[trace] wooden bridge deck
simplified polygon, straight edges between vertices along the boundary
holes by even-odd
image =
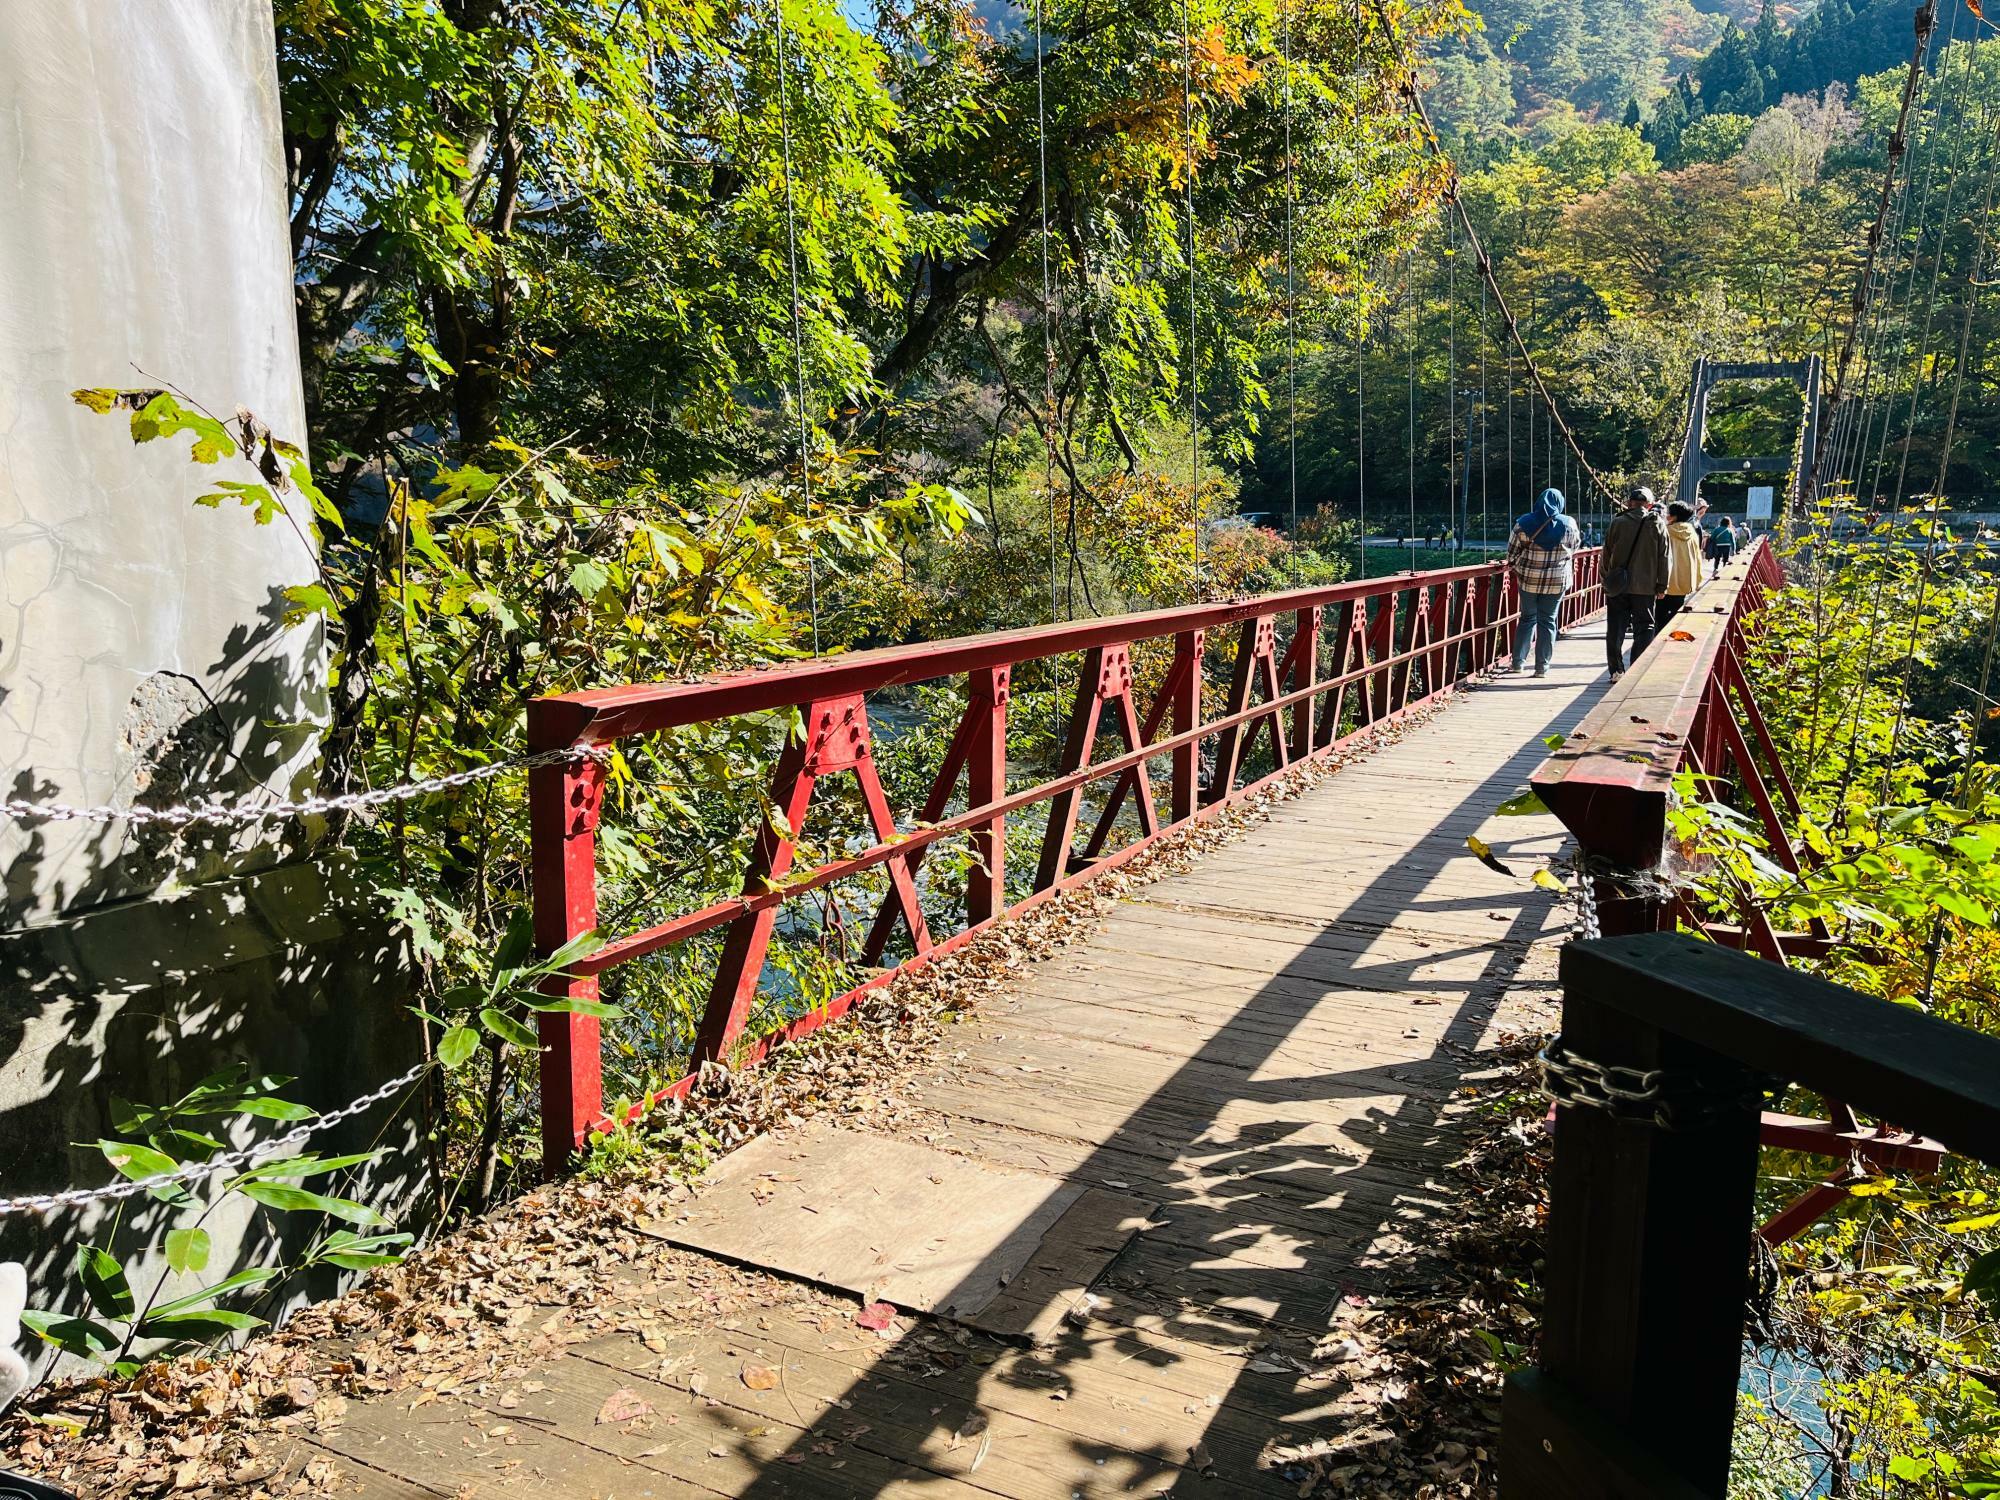
[[[881,1335],[855,1326],[855,1300],[659,1246],[606,1299],[633,1310],[613,1330],[467,1393],[411,1405],[407,1397],[356,1407],[336,1429],[312,1438],[347,1478],[371,1493],[546,1497],[998,1495],[1022,1500],[1140,1494],[1296,1495],[1298,1482],[1259,1466],[1260,1455],[1309,1440],[1336,1400],[1378,1400],[1365,1383],[1328,1382],[1313,1355],[1345,1295],[1421,1280],[1434,1175],[1455,1151],[1449,1097],[1502,1031],[1546,1024],[1553,1012],[1554,950],[1568,913],[1526,879],[1562,842],[1553,818],[1493,816],[1545,753],[1541,736],[1573,727],[1603,683],[1600,624],[1562,643],[1551,678],[1498,678],[1298,797],[1194,866],[1133,892],[1090,939],[1030,968],[1018,986],[984,1006],[958,1052],[900,1087],[899,1134],[1001,1168],[1066,1178],[1160,1206],[1095,1286],[1096,1312],[1037,1349],[999,1343],[946,1321],[906,1317]],[[1518,874],[1503,878],[1467,854],[1466,835],[1477,832]],[[648,1408],[627,1420],[604,1420],[613,1398]],[[882,1224],[886,1244],[929,1226]],[[784,1234],[781,1200],[767,1216],[773,1237]]]

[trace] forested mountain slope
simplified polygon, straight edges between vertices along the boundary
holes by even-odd
[[[1478,32],[1438,61],[1434,101],[1448,130],[1476,139],[1522,130],[1547,136],[1575,120],[1610,121],[1626,118],[1634,105],[1649,115],[1654,101],[1681,82],[1707,101],[1706,112],[1756,114],[1790,94],[1815,92],[1834,82],[1851,88],[1864,76],[1906,60],[1912,43],[1911,0],[1771,0],[1489,0],[1469,6],[1482,20]],[[1969,13],[1943,6],[1942,28],[1968,39],[1974,23]]]

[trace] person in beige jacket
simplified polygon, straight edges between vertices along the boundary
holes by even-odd
[[[1669,522],[1667,526],[1668,560],[1666,595],[1658,607],[1658,628],[1664,628],[1665,622],[1684,607],[1687,599],[1701,583],[1703,542],[1691,508],[1679,501],[1668,506]]]

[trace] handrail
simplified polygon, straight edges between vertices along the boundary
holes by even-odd
[[[1647,932],[1569,944],[1561,955],[1562,1037],[1551,1066],[1586,1080],[1596,1068],[1647,1081],[1623,1099],[1559,1087],[1545,1250],[1544,1305],[1538,1369],[1509,1375],[1503,1405],[1500,1476],[1506,1500],[1597,1500],[1611,1496],[1722,1500],[1726,1490],[1750,1271],[1745,1238],[1754,1199],[1762,1089],[1793,1082],[1908,1122],[1989,1163],[2000,1164],[2000,1040],[1730,949],[1678,935]]]
[[[892,976],[885,968],[825,1005],[760,1038],[745,1033],[779,907],[873,870],[889,877],[860,961],[879,967],[900,925],[911,950],[902,967],[943,956],[998,920],[1127,862],[1169,831],[1209,817],[1283,773],[1404,716],[1493,664],[1518,613],[1515,583],[1504,561],[849,654],[688,682],[614,687],[536,700],[529,708],[530,747],[561,750],[777,709],[797,710],[804,735],[785,748],[767,796],[783,816],[783,832],[760,823],[739,891],[663,921],[621,934],[546,986],[553,996],[595,1001],[601,973],[705,933],[727,929],[692,1061],[755,1062],[772,1045],[810,1033]],[[538,767],[529,780],[536,946],[547,954],[598,925],[595,857],[604,765],[584,760]],[[891,809],[876,770],[867,693],[951,676],[963,679],[963,711],[921,809]],[[541,1017],[544,1166],[553,1171],[594,1131],[606,1129],[596,1018],[584,1013],[546,1013]],[[1006,732],[1013,666],[1079,651],[1084,654],[1058,768],[1029,786],[1009,786]],[[852,774],[866,812],[866,847],[855,849],[852,829],[836,835],[842,854],[805,869],[792,868],[812,816],[816,782]],[[951,836],[969,837],[974,865],[960,909],[925,900],[915,877],[930,847]],[[1025,889],[1008,884],[1007,820],[1038,803],[1049,807],[1037,870]],[[1602,608],[1599,549],[1580,551],[1562,622],[1571,625]],[[1152,699],[1141,706],[1132,650],[1152,640],[1172,663]],[[1095,787],[1104,797],[1077,849],[1084,795]],[[1156,807],[1151,765],[1167,763],[1166,809]],[[690,1087],[692,1074],[633,1106],[633,1113]],[[1233,647],[1210,643],[1209,630],[1234,625]],[[1096,758],[1101,734],[1119,742],[1113,754]],[[1137,832],[1119,827],[1128,806]]]
[[[709,720],[912,683],[1002,665],[1014,665],[1095,647],[1161,637],[1373,598],[1418,582],[1433,588],[1491,576],[1505,568],[1501,562],[1491,562],[1446,569],[1405,573],[1189,606],[1174,607],[844,653],[676,683],[623,685],[555,696],[535,701],[545,738],[567,745],[596,744]],[[1600,548],[1578,553],[1578,567],[1587,567]]]
[[[1530,777],[1532,787],[1575,837],[1604,934],[1671,931],[1682,923],[1727,946],[1743,948],[1781,966],[1789,956],[1821,956],[1831,941],[1822,924],[1801,932],[1779,932],[1745,889],[1739,889],[1740,922],[1730,925],[1676,890],[1667,818],[1675,779],[1686,770],[1705,776],[1704,797],[1737,801],[1760,824],[1774,860],[1794,871],[1813,856],[1794,836],[1801,805],[1743,663],[1770,589],[1783,583],[1783,573],[1769,544],[1760,540],[1695,597],[1575,731]],[[1759,1231],[1774,1246],[1802,1231],[1844,1196],[1839,1176],[1856,1156],[1884,1170],[1933,1171],[1945,1153],[1939,1142],[1902,1128],[1861,1125],[1836,1093],[1823,1120],[1767,1112],[1762,1127],[1764,1143],[1822,1156],[1841,1165],[1827,1181],[1800,1194]]]

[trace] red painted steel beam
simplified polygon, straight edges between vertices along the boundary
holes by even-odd
[[[1532,787],[1588,853],[1648,871],[1658,864],[1663,850],[1668,793],[1675,773],[1682,768],[1742,606],[1744,587],[1763,547],[1757,546],[1699,595],[1701,608],[1680,613],[1568,738],[1530,777]],[[1676,630],[1692,638],[1682,641],[1671,638]]]
[[[1214,628],[1257,617],[1399,593],[1415,587],[1502,573],[1505,564],[1493,563],[1365,580],[1219,602],[834,655],[796,663],[678,683],[609,687],[537,700],[549,725],[562,733],[562,744],[606,744],[623,737],[1000,666],[1009,666],[1054,655]]]

